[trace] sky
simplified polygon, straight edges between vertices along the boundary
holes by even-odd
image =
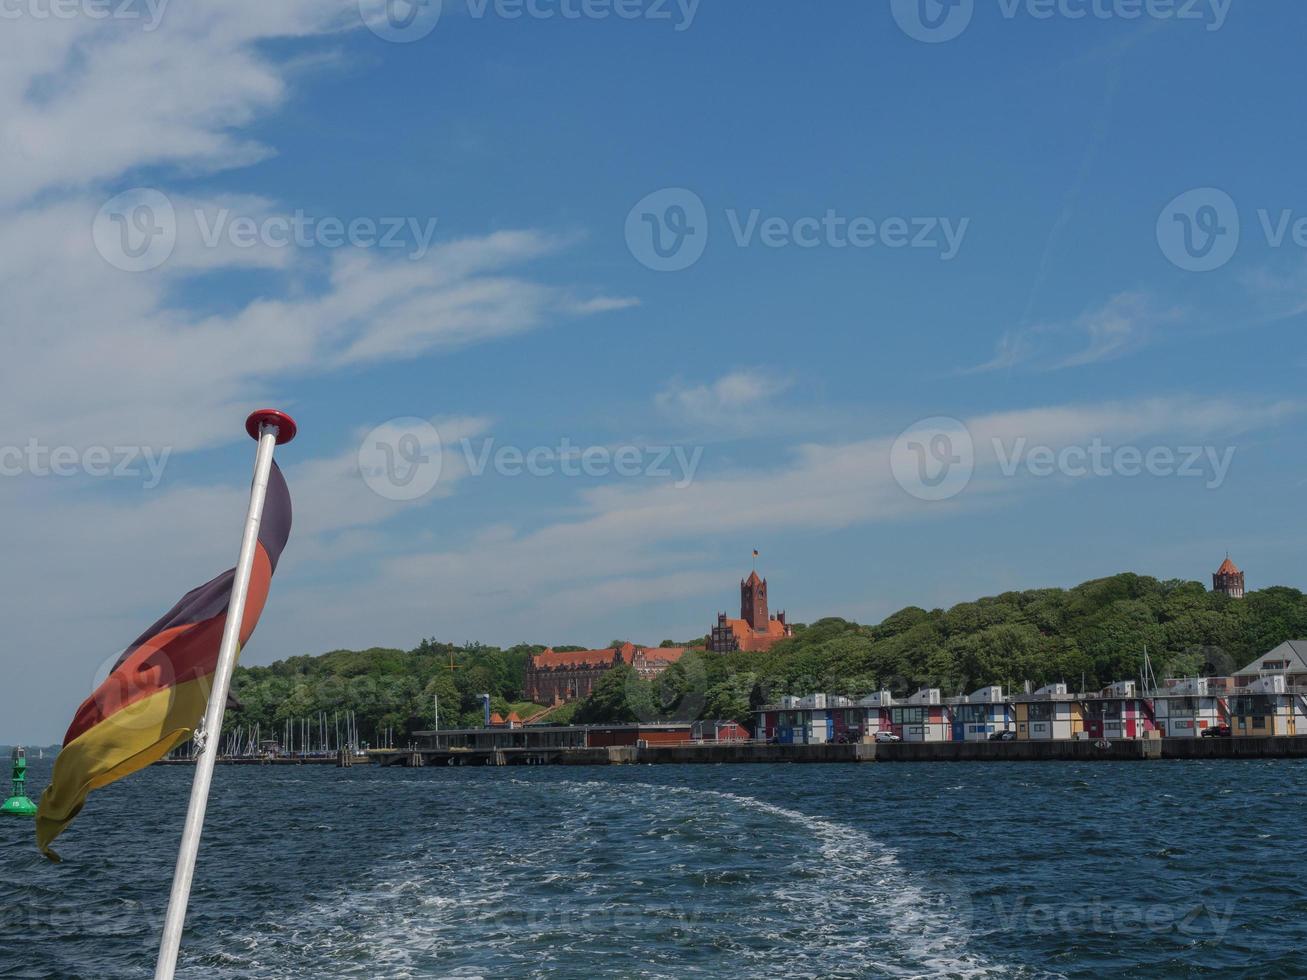
[[[774,605],[801,623],[832,615],[873,622],[904,606],[940,607],[1013,589],[1065,586],[1123,571],[1207,581],[1228,550],[1254,587],[1303,585],[1303,323],[1307,305],[1307,201],[1300,45],[1307,9],[1293,0],[892,0],[884,4],[654,0],[223,0],[13,0],[0,11],[0,392],[0,502],[7,517],[0,580],[0,741],[56,742],[108,663],[184,592],[234,564],[254,450],[242,423],[252,409],[273,405],[298,419],[299,437],[277,451],[295,502],[295,527],[246,662],[422,640],[595,645],[698,637],[736,603],[755,548]]]

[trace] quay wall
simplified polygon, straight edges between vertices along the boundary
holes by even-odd
[[[578,766],[650,764],[846,763],[1102,761],[1111,762],[1177,759],[1228,759],[1307,758],[1307,735],[1298,736],[1191,739],[1157,739],[1117,740],[1105,745],[1093,740],[779,745],[756,743],[709,743],[453,752],[417,750],[374,750],[370,755],[373,762],[385,766],[473,765],[541,765],[556,764]]]

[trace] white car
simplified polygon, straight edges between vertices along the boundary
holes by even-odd
[[[877,742],[894,743],[901,742],[902,738],[898,735],[889,731],[879,731],[874,734],[874,740]]]

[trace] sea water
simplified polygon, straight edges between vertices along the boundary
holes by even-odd
[[[188,978],[629,977],[898,977],[1307,976],[1306,764],[1292,761],[1198,762],[442,768],[219,767],[177,975]],[[0,880],[4,895],[0,977],[122,978],[150,976],[190,784],[189,768],[155,768],[97,793],[58,846],[65,863],[50,865],[36,854],[30,821],[0,821]],[[48,780],[49,759],[33,762],[32,795]]]

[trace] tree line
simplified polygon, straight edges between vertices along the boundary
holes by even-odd
[[[801,695],[818,691],[859,696],[884,688],[903,696],[924,686],[939,687],[949,696],[1000,683],[1008,691],[1062,680],[1074,689],[1095,690],[1113,681],[1140,678],[1145,649],[1158,676],[1228,675],[1286,639],[1307,636],[1307,597],[1294,588],[1271,587],[1235,600],[1208,590],[1200,583],[1123,573],[1070,588],[1010,592],[942,609],[904,608],[874,626],[833,617],[795,626],[795,635],[764,653],[710,653],[692,650],[653,681],[641,680],[629,666],[607,671],[589,698],[549,714],[544,721],[590,723],[721,718],[750,722],[752,709],[788,694]],[[542,709],[521,701],[526,659],[545,646],[522,644],[502,649],[471,642],[459,645],[427,639],[411,650],[375,649],[296,657],[264,667],[239,667],[232,688],[242,707],[229,713],[228,725],[261,725],[264,732],[277,732],[283,720],[353,710],[364,738],[391,728],[397,739],[434,726],[437,700],[442,728],[480,725],[482,692],[490,693],[494,711],[528,717]]]

